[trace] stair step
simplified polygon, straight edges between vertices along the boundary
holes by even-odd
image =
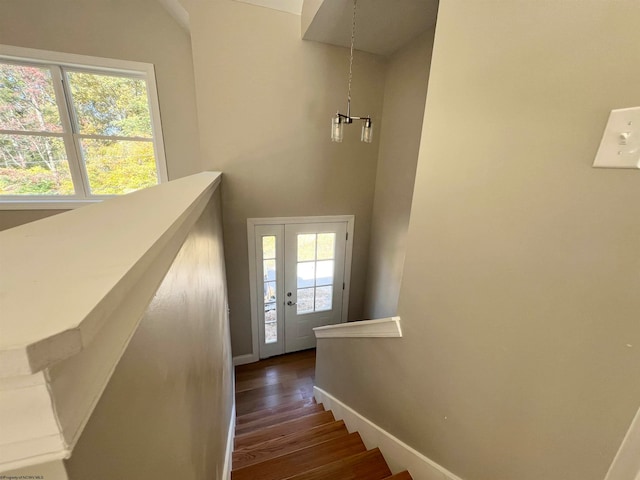
[[[244,448],[276,438],[285,436],[292,433],[335,421],[335,419],[331,411],[323,411],[285,422],[241,435],[236,436],[234,442],[235,449],[239,449]]]
[[[241,402],[237,400],[236,403],[236,408],[238,415],[242,415],[257,411],[258,410],[266,409],[283,403],[287,403],[296,401],[300,401],[313,398],[312,389],[312,384],[309,384],[308,392],[302,390],[273,395],[268,397],[245,400]]]
[[[281,456],[232,471],[232,480],[276,480],[285,479],[298,474],[339,460],[367,450],[358,433],[353,433],[345,436],[326,441],[322,443],[304,448]]]
[[[313,381],[309,378],[292,378],[288,379],[281,379],[276,383],[253,388],[245,391],[236,391],[236,398],[238,402],[253,401],[258,399],[262,399],[276,395],[282,395],[291,392],[301,390],[307,390],[309,386],[313,387]]]
[[[378,448],[353,455],[314,469],[291,477],[286,480],[324,480],[328,479],[335,480],[381,480],[391,476],[391,472]]]
[[[242,449],[234,451],[232,465],[234,470],[258,463],[332,439],[348,435],[348,432],[342,420],[318,426],[310,429],[297,432],[278,438],[266,441],[256,445]]]
[[[240,435],[266,427],[315,413],[324,411],[323,406],[318,404],[282,412],[270,415],[266,415],[262,418],[236,426],[235,434]]]
[[[385,480],[413,480],[411,476],[408,471],[404,471],[386,478]]]
[[[260,410],[250,413],[238,416],[236,419],[236,426],[241,425],[272,415],[309,406],[315,405],[317,404],[314,398],[301,400],[280,405]]]

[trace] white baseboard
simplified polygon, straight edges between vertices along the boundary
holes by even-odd
[[[640,480],[640,407],[635,416],[615,458],[604,480]]]
[[[233,365],[235,366],[247,364],[252,363],[259,361],[259,359],[257,355],[251,354],[244,354],[246,355],[242,355],[234,357],[233,358]]]
[[[327,410],[331,410],[337,420],[343,420],[349,432],[358,431],[367,449],[378,447],[383,455],[393,474],[408,470],[414,480],[463,480],[457,476],[404,443],[345,404],[320,388],[314,386],[314,397],[318,403],[322,403]]]
[[[232,460],[232,456],[234,444],[236,414],[235,403],[232,408],[230,423],[229,422],[225,457],[225,462],[223,468],[223,474],[222,478],[226,480],[231,480]]]

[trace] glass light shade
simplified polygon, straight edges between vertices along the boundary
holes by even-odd
[[[331,134],[331,138],[332,142],[342,142],[343,138],[343,130],[344,124],[339,116],[334,116],[336,117],[332,117]]]
[[[372,124],[370,120],[368,120],[362,125],[361,141],[365,143],[372,143],[373,136],[372,133]]]

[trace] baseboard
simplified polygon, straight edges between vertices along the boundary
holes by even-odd
[[[640,408],[639,408],[622,443],[604,480],[640,480]]]
[[[367,449],[378,447],[386,460],[393,474],[406,470],[409,471],[414,480],[463,480],[457,476],[404,443],[345,404],[324,390],[314,386],[314,397],[318,403],[322,403],[327,410],[331,410],[337,420],[344,420],[349,432],[359,432]]]
[[[228,431],[226,447],[225,456],[225,462],[223,468],[223,474],[222,478],[226,480],[231,480],[232,461],[232,457],[234,444],[235,428],[236,414],[235,403],[232,408],[231,417],[228,427]]]
[[[235,366],[247,364],[252,363],[259,361],[259,359],[257,355],[251,354],[244,354],[246,355],[242,355],[234,357],[233,358],[233,365]]]

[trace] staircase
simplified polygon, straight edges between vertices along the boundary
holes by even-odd
[[[341,480],[380,480],[384,479],[410,480],[411,476],[406,471],[393,475],[378,448],[367,451],[358,432],[349,433],[342,420],[336,421],[331,411],[327,411],[312,398],[288,403],[248,413],[237,417],[232,469],[232,480],[318,480],[322,479]]]

